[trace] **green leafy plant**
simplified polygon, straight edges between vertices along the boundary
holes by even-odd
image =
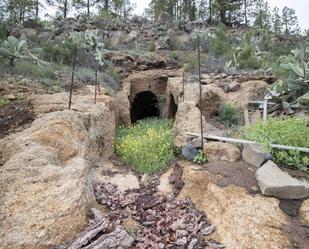
[[[279,94],[279,99],[282,103],[283,107],[287,109],[295,107],[298,108],[298,107],[309,108],[309,46],[301,49],[291,50],[291,54],[287,56],[281,58],[285,63],[281,64],[281,68],[286,72],[282,73],[289,76],[287,78],[283,78],[277,81],[273,86],[273,90]]]
[[[168,162],[174,159],[174,151],[172,129],[172,121],[165,119],[162,120],[158,119],[148,119],[137,122],[134,126],[128,127],[120,127],[117,133],[115,144],[116,154],[127,164],[131,165],[141,173],[145,173],[152,174],[164,168]]]
[[[0,99],[0,107],[6,106],[6,105],[10,104],[11,101],[9,99],[1,98]]]
[[[37,55],[41,53],[42,49],[40,48],[34,48],[30,49],[28,46],[27,40],[25,36],[22,36],[18,39],[13,36],[9,36],[6,40],[1,43],[0,48],[0,56],[8,60],[11,67],[14,67],[18,59],[28,59],[30,58],[36,61],[38,65],[40,61],[37,56]]]
[[[222,123],[228,127],[235,126],[233,125],[238,125],[240,120],[240,111],[230,103],[224,103],[220,108],[218,114],[217,120]]]
[[[155,44],[155,40],[154,42],[153,40],[149,42],[148,47],[148,52],[155,52],[156,49]]]
[[[275,144],[291,146],[298,147],[302,147],[309,148],[309,141],[308,137],[309,131],[309,121],[306,119],[289,118],[284,120],[276,119],[270,119],[266,122],[260,122],[256,124],[244,127],[242,133],[242,137],[246,139],[258,142],[264,144],[266,149],[269,151],[277,162],[286,165],[292,166],[305,171],[309,170],[309,154],[290,150],[290,151],[271,148],[268,144]]]
[[[202,164],[207,163],[208,160],[206,154],[201,150],[199,150],[198,153],[193,160],[193,162],[195,162],[197,164]]]

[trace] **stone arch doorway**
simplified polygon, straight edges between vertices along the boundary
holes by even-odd
[[[152,117],[159,117],[160,115],[159,102],[156,95],[153,92],[149,91],[144,91],[137,94],[136,94],[132,103],[130,112],[131,116],[131,122],[134,123],[139,120]]]

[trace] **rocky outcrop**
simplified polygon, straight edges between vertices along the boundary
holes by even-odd
[[[242,159],[251,165],[258,167],[260,167],[265,161],[270,159],[271,157],[271,155],[264,150],[263,146],[262,146],[254,144],[245,144],[242,153]]]
[[[178,105],[178,109],[173,127],[174,140],[174,144],[178,147],[182,147],[185,143],[187,141],[188,137],[186,134],[186,132],[200,133],[200,110],[195,106],[197,105],[193,102],[189,102],[185,101],[187,102],[183,102]],[[204,129],[205,127],[206,129],[206,122],[203,116],[202,120]]]
[[[256,249],[275,248],[290,248],[290,243],[288,237],[283,233],[283,229],[288,222],[287,217],[279,208],[279,201],[273,198],[268,198],[258,195],[252,196],[247,193],[245,189],[231,185],[223,188],[216,186],[214,176],[189,163],[181,163],[183,170],[183,180],[185,184],[178,198],[183,198],[188,195],[200,210],[205,211],[211,223],[215,225],[216,231],[213,238],[221,242],[228,249],[245,249],[252,248]]]
[[[42,115],[29,128],[19,133],[6,137],[0,141],[1,164],[0,171],[0,228],[0,248],[12,249],[25,248],[46,248],[51,245],[58,244],[75,236],[77,232],[81,231],[86,223],[86,215],[90,206],[94,201],[90,182],[89,171],[91,167],[91,162],[100,158],[109,157],[113,150],[111,145],[115,134],[115,116],[104,103],[93,104],[88,97],[75,98],[72,110],[57,111]],[[54,110],[63,108],[55,105]]]
[[[300,199],[309,197],[309,184],[308,184],[290,176],[288,173],[284,172],[272,161],[269,161],[256,171],[256,178],[258,182],[260,188],[263,194],[269,196],[273,196],[282,199]]]
[[[305,200],[302,204],[299,211],[300,213],[301,222],[305,225],[308,226],[309,224],[309,200]]]
[[[229,143],[217,142],[211,142],[204,144],[203,150],[206,155],[209,162],[220,160],[224,161],[233,162],[240,160],[241,156],[241,153],[238,147],[234,145]]]

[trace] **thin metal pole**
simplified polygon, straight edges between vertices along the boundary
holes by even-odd
[[[183,70],[183,83],[182,81],[183,85],[183,103],[185,100],[185,70]]]
[[[97,85],[97,79],[98,69],[96,69],[95,74],[95,103],[96,105],[97,95],[97,91],[98,85],[97,87],[98,83]]]
[[[202,105],[202,93],[201,76],[201,64],[200,47],[200,38],[199,34],[197,38],[198,40],[198,67],[199,85],[199,102],[200,116],[200,120],[201,140],[202,150],[204,146],[203,131],[203,122]]]
[[[77,44],[75,44],[74,54],[73,58],[72,71],[71,83],[70,88],[69,103],[69,111],[71,108],[72,100],[73,86],[74,78],[75,70],[76,60],[77,48]]]

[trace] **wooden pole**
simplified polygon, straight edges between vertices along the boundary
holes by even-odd
[[[185,70],[183,70],[183,83],[182,81],[183,85],[183,103],[185,100]]]
[[[72,70],[71,83],[70,88],[69,103],[69,110],[71,109],[72,99],[73,88],[74,80],[75,68],[76,62],[77,48],[77,44],[75,44],[74,54],[73,59]]]
[[[202,105],[202,92],[201,75],[201,64],[200,47],[200,37],[198,34],[198,66],[199,90],[199,100],[200,118],[200,122],[201,138],[201,142],[202,150],[204,146],[203,131],[203,122]]]
[[[254,144],[262,146],[264,145],[259,143],[258,142],[240,139],[230,138],[217,136],[215,135],[207,134],[203,136],[203,137],[210,140],[215,140],[220,141],[233,143],[250,144]],[[273,148],[285,150],[293,150],[302,152],[309,153],[309,148],[299,147],[288,146],[275,144],[270,144],[269,146]],[[198,137],[201,135],[196,133],[191,133],[187,132],[186,135],[192,136],[194,137]]]
[[[97,85],[97,79],[98,69],[96,69],[95,74],[95,103],[96,105],[97,95],[97,91],[98,85],[97,87],[98,83]]]

